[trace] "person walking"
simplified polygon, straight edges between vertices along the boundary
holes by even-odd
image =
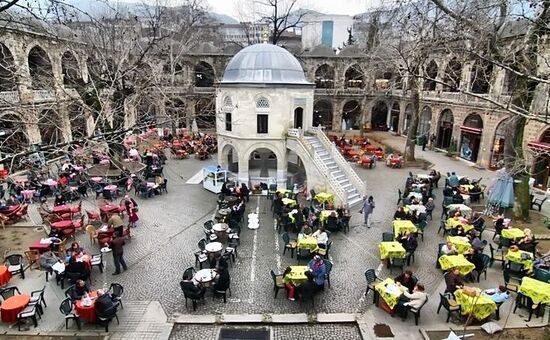
[[[127,267],[126,263],[123,257],[123,246],[125,245],[125,241],[121,233],[115,232],[115,238],[111,241],[110,246],[112,250],[113,258],[114,259],[115,271],[112,275],[117,275],[121,273],[120,268],[122,265],[123,270],[126,271]]]
[[[421,139],[422,151],[425,151],[426,146],[428,143],[428,137],[427,133],[423,135],[422,135]]]
[[[369,228],[371,227],[372,214],[375,207],[373,196],[369,196],[368,198],[364,200],[362,208],[360,211],[364,216],[364,221],[365,225]]]

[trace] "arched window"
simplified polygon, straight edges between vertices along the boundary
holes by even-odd
[[[233,109],[233,105],[231,97],[227,96],[226,96],[223,101],[223,109],[227,111],[227,110],[231,110]]]
[[[232,115],[233,105],[231,97],[227,96],[223,99],[223,103],[222,108],[225,114],[225,127],[226,131],[232,131]]]
[[[449,63],[445,71],[444,80],[445,85],[443,90],[446,92],[457,92],[460,87],[460,83],[462,75],[462,67],[461,63],[456,59],[458,58],[453,58]]]
[[[12,54],[10,50],[4,45],[0,43],[0,92],[5,91],[15,91],[17,88],[17,84],[15,76],[15,68],[14,59]]]
[[[425,79],[423,85],[424,91],[435,91],[437,85],[436,80],[438,72],[438,68],[437,63],[433,60],[431,60],[428,65],[427,65],[425,70],[425,74],[428,79]]]
[[[270,106],[268,99],[264,97],[260,97],[256,102],[256,108],[261,109],[268,109]]]
[[[45,50],[38,46],[34,46],[30,51],[28,57],[28,62],[29,70],[32,82],[33,89],[52,89],[54,79],[52,66],[48,55]]]

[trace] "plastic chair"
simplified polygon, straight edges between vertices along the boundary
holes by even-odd
[[[270,272],[273,282],[273,287],[275,295],[275,298],[277,298],[277,296],[279,289],[285,289],[285,286],[283,282],[283,275],[281,274],[275,274],[275,273],[272,269]]]
[[[365,272],[365,277],[367,282],[367,286],[365,294],[367,296],[370,290],[375,291],[374,287],[376,282],[382,282],[382,280],[376,276],[376,273],[374,269],[367,269]],[[376,298],[376,294],[374,294],[373,299],[373,303],[376,303],[375,298]]]
[[[6,257],[5,262],[6,262],[8,266],[8,270],[11,274],[12,275],[20,274],[22,279],[24,279],[25,278],[23,261],[23,256],[19,254],[13,254]]]
[[[61,313],[65,316],[65,321],[66,329],[68,329],[68,321],[70,320],[74,320],[77,326],[78,330],[81,330],[81,326],[80,317],[73,310],[73,305],[71,299],[67,298],[61,302],[61,303],[59,308]]]
[[[385,242],[389,242],[394,241],[394,234],[390,232],[383,232],[382,237],[382,241]]]

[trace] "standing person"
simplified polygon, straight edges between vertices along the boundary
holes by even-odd
[[[422,151],[425,151],[426,146],[428,142],[428,138],[427,134],[425,134],[421,136],[421,139]]]
[[[125,245],[125,241],[123,237],[122,238],[122,233],[115,232],[115,238],[111,241],[110,245],[112,250],[115,268],[115,272],[111,275],[117,275],[121,273],[120,266],[122,265],[123,270],[127,271],[127,266],[125,261],[123,257],[123,246]]]
[[[137,207],[132,204],[131,204],[129,216],[129,226],[134,228],[136,227],[136,223],[139,219],[138,215],[138,211]]]
[[[115,233],[119,233],[122,235],[124,224],[123,220],[122,219],[119,214],[115,212],[115,213],[112,214],[107,223],[107,225],[115,229]]]
[[[435,142],[436,138],[435,134],[432,133],[430,137],[430,150],[433,150],[435,146]]]
[[[364,200],[362,208],[360,211],[364,216],[364,222],[367,227],[370,228],[371,226],[372,217],[371,216],[375,207],[373,196],[369,196],[368,199]]]

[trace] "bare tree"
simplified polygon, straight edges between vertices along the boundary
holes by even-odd
[[[276,45],[279,41],[285,32],[293,28],[297,28],[303,22],[304,16],[308,14],[308,10],[298,9],[297,6],[298,0],[254,0],[254,3],[260,7],[259,12],[261,19],[260,21],[268,23],[271,27],[270,38],[271,43]]]

